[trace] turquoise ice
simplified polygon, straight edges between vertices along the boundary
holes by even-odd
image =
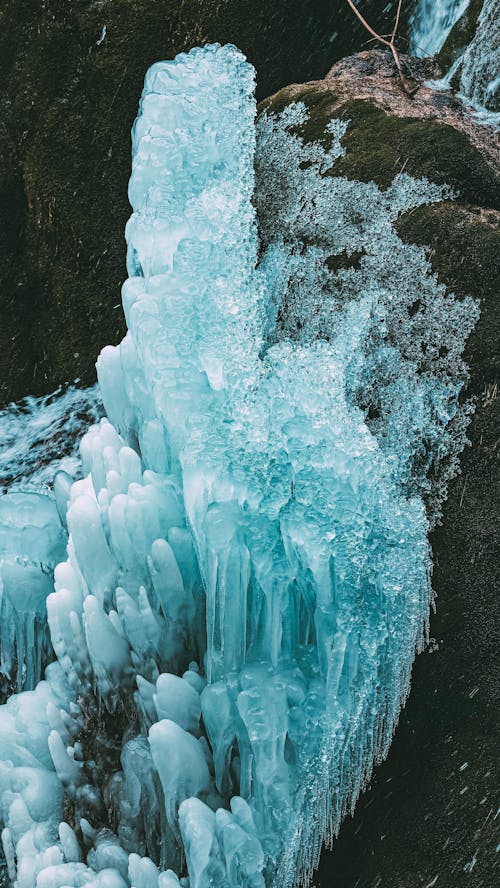
[[[66,474],[56,476],[53,493],[68,534],[67,558],[54,568],[54,589],[45,602],[55,660],[35,689],[13,696],[0,710],[0,788],[3,843],[12,880],[18,888],[124,888],[291,886],[310,877],[323,841],[331,839],[389,745],[409,687],[413,657],[424,641],[431,597],[429,544],[430,470],[463,445],[463,417],[457,399],[466,374],[459,353],[477,311],[471,299],[458,304],[433,277],[423,250],[402,245],[391,225],[398,214],[420,204],[449,197],[447,189],[402,176],[386,191],[321,175],[341,154],[346,122],[332,121],[330,149],[305,146],[297,132],[307,112],[302,105],[260,122],[258,166],[274,166],[254,193],[255,132],[254,71],[235,47],[210,46],[153,66],[148,72],[134,129],[126,280],[122,294],[128,332],[121,345],[104,348],[96,367],[107,417],[91,428],[80,443],[84,477],[70,485]],[[423,369],[408,344],[412,335],[449,339],[451,317],[457,329],[450,359]],[[352,254],[362,248],[361,268],[337,277],[325,303],[322,297],[326,260],[332,252]],[[405,308],[418,298],[435,306],[422,331]],[[5,535],[16,552],[15,519]],[[380,406],[377,420],[368,414],[374,397]]]

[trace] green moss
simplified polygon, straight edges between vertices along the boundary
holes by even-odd
[[[261,104],[258,109],[278,114],[291,102],[303,101],[308,108],[309,118],[306,124],[296,130],[307,141],[330,142],[324,130],[333,115],[350,122],[342,142],[347,154],[336,161],[330,172],[333,176],[344,176],[352,180],[373,181],[381,188],[387,188],[396,174],[402,171],[416,177],[425,177],[438,184],[448,184],[456,191],[459,199],[470,204],[494,208],[500,208],[500,181],[479,151],[470,142],[466,135],[449,125],[434,120],[396,116],[388,113],[368,100],[352,100],[332,110],[337,96],[328,90],[305,87],[292,95],[285,89]]]
[[[482,206],[500,208],[500,185],[497,177],[479,152],[470,142],[465,134],[446,124],[435,121],[392,116],[368,101],[358,100],[347,103],[335,112],[336,116],[351,121],[342,142],[347,154],[336,162],[332,174],[365,181],[373,180],[379,187],[386,188],[397,173],[403,171],[415,177],[425,177],[438,184],[447,184],[456,190],[461,201]]]
[[[291,128],[291,132],[295,133],[307,142],[318,141],[328,149],[331,145],[332,137],[326,132],[326,128],[332,117],[332,107],[335,97],[333,92],[307,85],[294,93],[291,99],[290,92],[286,88],[280,91],[275,95],[259,104],[258,113],[265,111],[270,114],[279,115],[292,102],[304,102],[308,112],[308,119],[304,125]]]

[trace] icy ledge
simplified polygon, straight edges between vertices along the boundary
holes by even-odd
[[[265,172],[256,195],[262,240],[259,251],[254,206],[254,71],[234,47],[211,46],[154,66],[148,72],[133,135],[133,168],[129,191],[133,212],[127,228],[129,278],[122,289],[128,333],[120,346],[104,348],[97,365],[106,416],[81,441],[84,478],[70,485],[66,474],[55,477],[56,506],[69,532],[66,560],[55,567],[55,588],[46,601],[52,647],[57,658],[35,689],[12,696],[0,710],[0,791],[4,849],[16,888],[152,888],[234,886],[289,888],[308,880],[324,840],[331,840],[379,759],[386,754],[409,684],[413,658],[424,639],[431,594],[426,498],[440,468],[463,444],[464,415],[457,398],[466,374],[459,354],[477,311],[471,299],[459,303],[438,284],[421,249],[403,246],[391,225],[398,214],[420,204],[449,197],[446,189],[400,175],[388,191],[323,175],[341,154],[346,122],[331,121],[328,147],[306,145],[299,134],[308,114],[302,105],[260,122],[258,167]],[[15,564],[38,537],[21,529],[43,525],[43,505],[25,502],[26,520],[11,499],[0,542]],[[353,267],[328,278],[328,259],[356,254]],[[424,322],[407,308],[419,301],[430,310]],[[452,353],[446,361],[439,350],[445,339]],[[416,352],[428,335],[425,359]]]

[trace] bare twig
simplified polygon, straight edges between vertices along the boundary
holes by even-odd
[[[396,16],[391,38],[391,42],[394,43],[399,25],[400,16],[402,5],[402,0],[399,0],[397,9]]]
[[[360,12],[353,0],[347,0],[348,5],[368,32],[379,42],[391,50],[401,83],[406,93],[411,97],[417,90],[419,86],[412,86],[404,73],[399,53],[395,44],[399,24],[402,5],[402,0],[399,0],[394,26],[389,40],[385,36],[378,34],[369,24]]]
[[[384,44],[390,47],[390,42],[377,33],[368,23],[364,18],[352,0],[347,0],[348,5],[350,6],[352,10],[366,29],[378,40]]]

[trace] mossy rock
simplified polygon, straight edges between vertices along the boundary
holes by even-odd
[[[461,456],[461,475],[451,483],[441,525],[431,536],[434,566],[433,579],[437,609],[431,620],[432,647],[415,662],[410,695],[386,762],[377,769],[369,791],[360,799],[353,819],[346,820],[332,853],[324,853],[315,881],[316,888],[353,888],[424,886],[434,883],[442,888],[454,888],[464,878],[477,888],[496,884],[496,830],[492,819],[497,805],[500,684],[498,649],[500,641],[500,615],[498,593],[500,581],[498,516],[500,509],[500,399],[498,395],[500,323],[500,252],[499,215],[445,203],[417,209],[401,218],[396,226],[403,240],[428,246],[432,264],[440,279],[459,294],[480,294],[482,313],[465,351],[472,375],[468,392],[476,396],[476,409],[468,434],[471,444]]]
[[[335,93],[307,85],[293,92],[293,102],[304,102],[310,115],[298,133],[307,141],[318,141],[327,146],[331,140],[325,131],[332,114],[332,104],[335,103],[334,116],[350,122],[347,131],[342,141],[347,154],[335,162],[330,175],[343,176],[353,180],[374,181],[380,188],[387,188],[397,173],[403,171],[415,177],[425,177],[438,184],[447,184],[454,190],[461,201],[476,205],[500,209],[500,180],[490,164],[464,133],[447,124],[436,120],[392,115],[368,100],[356,99],[343,103]],[[292,99],[288,90],[284,89],[271,98],[261,103],[260,110],[279,115]]]
[[[0,9],[0,76],[4,85],[0,99],[0,271],[0,404],[30,393],[43,394],[78,376],[85,384],[95,380],[94,363],[102,345],[119,341],[124,331],[119,289],[125,276],[124,227],[130,211],[127,199],[127,184],[130,173],[130,129],[136,113],[145,72],[151,63],[207,42],[236,43],[256,67],[259,96],[267,95],[289,82],[323,76],[334,61],[362,45],[366,33],[343,1],[291,0],[276,4],[255,0],[137,0],[47,0],[43,4],[25,0],[4,0]],[[386,30],[396,3],[366,0],[360,6],[382,30]]]
[[[425,245],[429,250],[433,268],[448,288],[460,296],[477,295],[481,301],[481,315],[466,348],[466,359],[471,369],[470,392],[480,399],[488,385],[494,385],[499,376],[500,310],[500,213],[473,207],[465,207],[446,202],[441,204],[420,207],[400,218],[395,227],[403,241]]]
[[[465,878],[476,888],[495,884],[495,788],[498,784],[498,709],[500,694],[498,655],[500,620],[498,590],[500,581],[498,515],[500,508],[500,398],[496,387],[500,377],[500,233],[499,180],[488,145],[481,149],[481,132],[458,127],[464,115],[460,109],[456,126],[451,125],[453,106],[446,104],[440,120],[440,97],[435,95],[435,115],[422,118],[404,96],[394,112],[394,88],[384,101],[383,86],[373,85],[377,100],[345,95],[348,79],[329,77],[327,81],[284,89],[261,104],[260,109],[279,114],[291,101],[303,101],[309,109],[309,120],[298,130],[303,139],[329,144],[326,126],[333,116],[351,121],[342,140],[347,154],[336,160],[328,175],[374,182],[384,190],[400,171],[438,183],[449,183],[456,199],[416,208],[400,216],[394,227],[405,242],[426,246],[431,265],[439,280],[460,297],[470,295],[480,298],[481,316],[465,348],[471,376],[467,394],[476,398],[476,411],[469,429],[470,445],[461,456],[461,474],[451,482],[442,524],[432,535],[434,569],[433,582],[438,609],[431,619],[432,646],[415,663],[410,696],[386,762],[376,770],[370,789],[360,800],[353,818],[344,822],[332,852],[324,852],[314,883],[317,888],[407,888],[411,886],[453,888]]]

